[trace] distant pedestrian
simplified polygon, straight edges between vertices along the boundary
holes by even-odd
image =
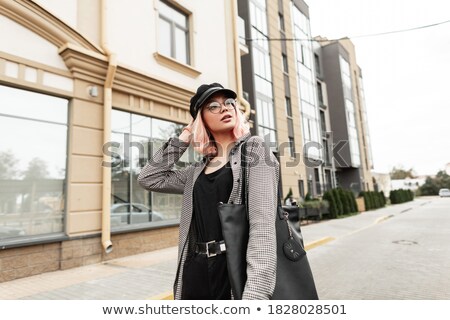
[[[224,300],[232,298],[226,259],[226,253],[217,206],[219,202],[241,204],[241,144],[246,141],[247,154],[252,154],[256,159],[248,173],[249,196],[248,201],[250,231],[247,252],[247,279],[242,299],[269,299],[274,291],[276,271],[276,239],[274,222],[277,205],[277,189],[279,178],[279,164],[269,148],[264,146],[263,139],[257,136],[250,136],[248,124],[236,104],[236,93],[216,83],[201,85],[190,101],[190,112],[193,118],[190,124],[186,126],[178,138],[170,138],[155,154],[141,172],[138,179],[141,186],[151,191],[183,194],[180,223],[178,265],[174,286],[174,299],[219,299]],[[179,170],[174,170],[174,165],[186,150],[190,144],[205,157],[201,161]]]

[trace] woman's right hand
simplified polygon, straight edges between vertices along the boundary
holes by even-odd
[[[192,125],[193,121],[191,121],[183,130],[179,137],[179,139],[187,143],[191,143],[190,142],[192,138],[192,131],[191,133]]]

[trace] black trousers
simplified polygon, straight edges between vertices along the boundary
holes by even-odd
[[[226,259],[226,253],[224,253],[219,255],[209,258],[202,254],[194,254],[186,260],[183,271],[182,300],[231,300],[231,287],[229,282]]]

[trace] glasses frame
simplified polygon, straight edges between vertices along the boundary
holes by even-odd
[[[205,107],[207,110],[213,114],[218,114],[222,113],[222,107],[225,107],[225,109],[230,110],[236,110],[236,99],[232,98],[227,98],[223,103],[216,101],[212,101],[206,104]],[[218,104],[216,105],[210,106],[213,104]],[[230,105],[232,106],[230,109]]]

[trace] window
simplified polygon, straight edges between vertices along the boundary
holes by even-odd
[[[332,189],[332,184],[331,171],[329,170],[325,170],[326,183],[325,190],[328,190]]]
[[[183,125],[117,110],[112,111],[112,140],[116,145],[111,149],[113,161],[112,168],[111,213],[111,226],[113,230],[124,226],[148,224],[156,222],[161,223],[178,221],[181,207],[181,195],[148,192],[138,185],[137,180],[140,170],[146,163],[149,157],[157,151],[170,137],[181,133]],[[189,149],[183,155],[177,164],[177,168],[182,167],[195,160],[193,149]]]
[[[284,18],[283,14],[279,13],[279,25],[280,31],[283,31],[284,33],[285,29],[285,25]]]
[[[326,164],[324,165],[331,166],[331,163],[329,157],[329,147],[328,140],[323,139],[323,156],[325,163]]]
[[[323,133],[326,132],[326,126],[325,113],[324,111],[320,111],[321,129],[321,130]]]
[[[262,95],[258,95],[256,102],[256,107],[258,123],[258,135],[264,138],[268,142],[275,143],[273,146],[273,151],[275,151],[277,147],[276,140],[275,120],[273,110],[273,103],[271,99],[267,99]]]
[[[321,73],[320,62],[319,56],[318,54],[314,54],[314,59],[315,63],[316,73],[319,74]]]
[[[158,51],[162,54],[173,58],[185,64],[190,64],[189,45],[189,19],[187,14],[173,7],[168,3],[164,1],[159,1],[159,26]]]
[[[321,106],[325,105],[324,104],[323,95],[322,84],[319,82],[317,82],[317,90],[318,100]]]
[[[290,156],[294,158],[295,156],[295,146],[294,131],[294,127],[292,114],[292,110],[291,101],[289,97],[285,97],[286,111],[287,116],[288,134],[289,146]]]
[[[289,145],[290,157],[295,158],[295,144],[294,137],[288,137],[289,141]]]
[[[304,181],[302,180],[298,180],[299,190],[300,197],[304,198],[305,196],[304,185]]]
[[[289,97],[285,97],[286,111],[286,113],[288,117],[292,117],[292,110],[291,101]]]
[[[282,54],[282,60],[283,68],[283,72],[288,73],[288,63],[287,56],[284,54]]]
[[[64,232],[64,214],[66,173],[68,101],[64,99],[0,85],[0,134],[1,138],[0,151],[0,242],[25,237],[34,237],[60,233]]]
[[[319,171],[316,167],[314,170],[315,185],[316,189],[315,192],[316,190],[316,195],[320,195],[322,193],[321,188],[319,173]]]

